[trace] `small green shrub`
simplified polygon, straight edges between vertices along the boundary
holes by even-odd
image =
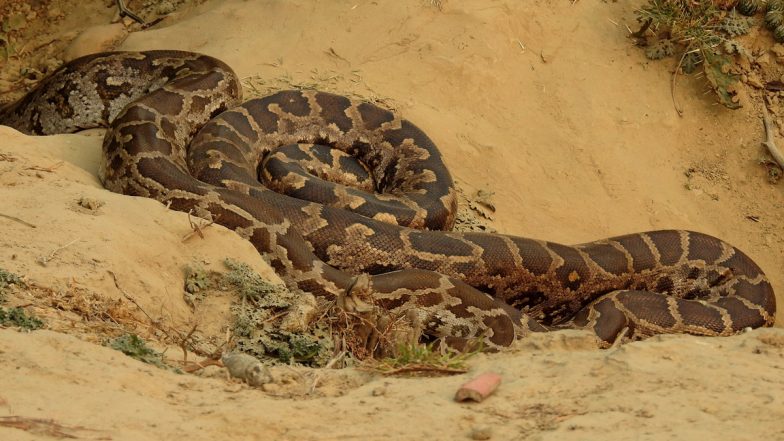
[[[391,374],[424,372],[459,373],[467,370],[467,361],[482,350],[481,344],[476,349],[466,352],[462,352],[447,348],[443,350],[436,347],[436,343],[423,344],[418,343],[414,344],[400,344],[394,356],[381,359],[377,361],[371,360],[364,363],[365,367],[384,373]]]
[[[120,351],[126,355],[145,363],[154,365],[161,368],[167,367],[163,362],[162,354],[148,347],[145,342],[141,338],[134,334],[125,334],[109,342],[109,346],[114,349]]]
[[[21,308],[6,308],[0,307],[0,324],[7,326],[13,326],[21,328],[21,329],[30,331],[42,328],[44,324],[43,321],[32,315],[27,313]]]
[[[230,271],[224,275],[221,284],[237,293],[239,302],[232,307],[234,322],[232,328],[233,339],[237,350],[261,359],[270,358],[286,363],[294,362],[312,366],[322,366],[329,361],[334,351],[334,345],[327,326],[319,323],[306,324],[307,330],[293,332],[282,329],[280,325],[281,318],[287,315],[290,308],[303,300],[298,293],[292,293],[283,286],[269,283],[245,263],[227,259],[223,261]]]
[[[735,109],[741,107],[736,96],[736,87],[740,80],[733,56],[744,56],[749,53],[733,38],[748,33],[752,23],[751,19],[740,15],[733,10],[728,11],[717,8],[713,0],[649,0],[647,4],[637,11],[637,20],[643,24],[641,31],[636,35],[645,41],[647,56],[651,59],[660,59],[675,55],[678,60],[678,65],[686,73],[695,72],[700,65],[707,80],[717,96],[720,103],[729,108]]]
[[[243,301],[251,301],[262,307],[271,307],[284,308],[290,306],[290,302],[287,298],[288,296],[282,294],[288,292],[283,286],[271,284],[257,273],[247,264],[231,259],[225,259],[224,263],[230,271],[223,276],[223,286],[233,287]]]
[[[17,285],[24,286],[23,280],[18,276],[1,268],[0,269],[0,302],[4,300],[5,292],[7,288],[11,285]]]
[[[187,293],[192,294],[197,294],[207,289],[211,286],[211,281],[207,272],[204,268],[198,265],[185,267],[185,284],[184,288]]]

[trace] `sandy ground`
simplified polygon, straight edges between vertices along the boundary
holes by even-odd
[[[32,289],[15,291],[10,301],[27,306],[50,323],[50,329],[27,334],[0,329],[0,439],[19,440],[53,437],[52,426],[9,428],[8,417],[52,419],[63,433],[85,439],[396,439],[642,439],[784,440],[784,330],[775,327],[721,340],[670,335],[599,352],[584,334],[573,332],[539,336],[502,354],[476,356],[465,375],[433,379],[386,378],[355,370],[323,371],[284,367],[276,370],[282,389],[263,391],[227,381],[216,371],[211,379],[176,374],[146,365],[96,343],[129,327],[149,338],[161,337],[160,329],[187,333],[195,323],[206,340],[224,332],[228,300],[212,299],[195,313],[182,301],[183,268],[195,261],[216,270],[225,256],[235,258],[274,278],[253,248],[230,232],[212,225],[202,239],[181,240],[191,230],[186,214],[170,212],[156,202],[108,193],[97,180],[101,132],[31,138],[0,126],[0,212],[26,222],[0,217],[0,267],[26,277]],[[722,237],[750,254],[769,275],[778,294],[784,292],[784,216],[781,186],[770,185],[760,164],[762,132],[757,103],[750,97],[745,108],[733,112],[715,104],[699,80],[680,78],[675,95],[685,113],[678,117],[671,98],[669,64],[649,62],[627,37],[626,25],[635,28],[633,9],[639,2],[619,3],[552,1],[447,1],[439,8],[427,1],[224,1],[190,5],[154,28],[130,33],[118,48],[131,50],[171,48],[203,52],[223,59],[258,89],[307,84],[382,101],[415,122],[437,142],[457,180],[466,191],[491,190],[497,210],[493,226],[500,231],[566,243],[577,243],[630,232],[663,228],[688,228]],[[457,404],[451,399],[458,384],[486,369],[500,372],[505,380],[495,395],[481,404]],[[113,321],[90,316],[73,305],[85,297],[96,311],[112,310]],[[131,298],[152,317],[156,327],[127,299]],[[82,197],[102,203],[97,209],[83,206]]]

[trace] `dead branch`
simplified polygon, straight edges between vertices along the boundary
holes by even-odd
[[[210,359],[206,359],[199,362],[191,362],[183,363],[182,371],[188,373],[193,373],[209,366],[213,366],[224,367],[224,366],[221,360]]]
[[[761,143],[768,151],[771,156],[778,165],[778,166],[784,170],[784,156],[780,150],[779,150],[774,141],[774,126],[767,109],[767,105],[763,101],[763,122],[766,140]]]
[[[172,341],[174,341],[169,333],[159,324],[157,320],[153,319],[146,311],[133,297],[120,287],[117,277],[114,272],[108,271],[112,277],[115,285],[124,297],[135,305],[149,320],[153,327],[159,330],[164,333],[164,335]]]

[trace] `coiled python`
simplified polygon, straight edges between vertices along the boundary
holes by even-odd
[[[433,142],[413,124],[377,106],[326,93],[310,91],[284,91],[240,104],[240,86],[235,73],[223,62],[204,55],[175,51],[103,53],[84,57],[64,65],[18,101],[0,110],[0,122],[29,134],[54,134],[107,125],[100,176],[107,190],[153,198],[173,208],[213,219],[251,242],[291,288],[361,304],[369,301],[393,313],[415,311],[427,333],[457,347],[479,337],[491,347],[506,346],[530,332],[565,327],[591,328],[605,346],[613,342],[622,332],[635,339],[662,332],[728,336],[749,327],[771,326],[775,316],[775,299],[772,287],[758,266],[741,251],[714,237],[694,232],[667,230],[632,234],[574,246],[496,234],[433,231],[452,226],[456,201],[451,179]],[[380,195],[369,197],[361,191],[312,179],[286,161],[292,158],[354,167]],[[275,174],[274,186],[304,200],[276,193],[259,184],[257,173],[268,178]],[[335,149],[360,159],[364,166],[358,166]],[[289,146],[275,154],[267,154],[281,146]]]

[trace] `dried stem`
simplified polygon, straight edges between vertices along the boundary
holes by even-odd
[[[79,240],[80,239],[75,239],[70,242],[64,245],[57,248],[50,253],[49,256],[39,257],[38,261],[42,266],[46,266],[48,262],[49,262],[55,257],[57,253],[64,249],[68,247]]]
[[[767,105],[763,101],[763,122],[766,140],[762,142],[762,146],[766,147],[771,156],[778,165],[780,167],[784,170],[784,156],[774,142],[774,126],[767,109]]]
[[[13,216],[8,215],[0,213],[0,217],[3,217],[13,221],[15,221],[31,228],[38,228],[34,225],[30,223]]]

